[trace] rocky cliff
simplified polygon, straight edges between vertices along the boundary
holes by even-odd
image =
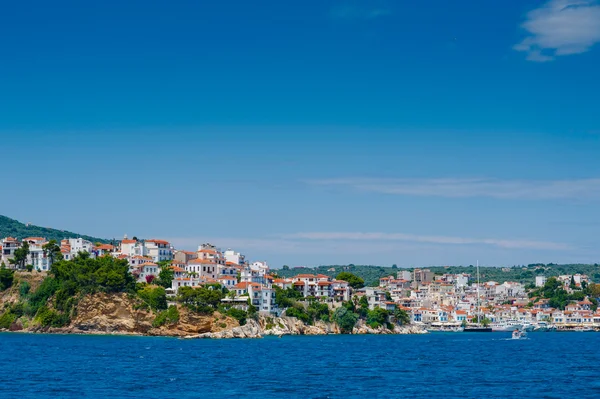
[[[78,301],[69,325],[61,328],[43,328],[35,321],[23,315],[12,323],[8,330],[15,331],[87,334],[125,334],[195,338],[259,338],[264,336],[340,334],[340,328],[334,323],[319,321],[312,325],[308,325],[295,318],[287,317],[273,317],[261,316],[256,320],[248,320],[244,326],[240,326],[237,320],[217,312],[212,315],[201,315],[188,311],[186,307],[178,306],[179,320],[175,323],[156,327],[152,327],[157,314],[143,308],[139,299],[124,293],[115,294],[97,293],[97,294],[85,296]],[[35,291],[45,276],[40,273],[17,273],[14,286],[0,294],[0,315],[21,300],[18,285],[26,280]],[[360,320],[353,330],[352,334],[412,334],[425,333],[424,329],[414,326],[395,326],[393,330],[382,327],[373,329]]]

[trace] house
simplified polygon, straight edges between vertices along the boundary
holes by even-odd
[[[93,258],[97,255],[94,251],[94,246],[92,242],[81,238],[68,238],[70,239],[65,239],[61,241],[61,246],[69,246],[71,255],[73,257],[82,252],[91,254]]]
[[[172,292],[176,294],[177,293],[179,288],[182,287],[186,286],[191,287],[197,287],[203,284],[204,282],[203,280],[199,278],[183,277],[173,278],[171,288]]]
[[[175,250],[173,251],[174,255],[174,260],[175,260],[184,264],[187,264],[190,260],[195,259],[197,259],[198,255],[197,252],[187,251],[183,251]]]
[[[292,287],[293,285],[293,283],[291,279],[274,279],[272,284],[284,290]]]
[[[7,237],[2,240],[1,245],[1,249],[0,264],[5,263],[6,267],[10,267],[10,260],[13,259],[15,250],[21,247],[21,242],[13,237]]]
[[[230,289],[236,285],[237,283],[237,278],[233,276],[222,276],[217,278],[217,281],[222,285],[228,289]]]
[[[219,265],[212,259],[197,258],[189,261],[185,268],[188,274],[194,273],[203,278],[207,278],[216,279],[218,276],[218,269]]]
[[[232,264],[241,265],[245,264],[245,256],[229,248],[225,251],[224,250],[223,256],[225,259],[226,263],[227,263],[231,262]]]
[[[248,289],[249,297],[252,303],[260,312],[265,313],[270,313],[276,310],[275,299],[275,291],[271,288],[266,286],[262,286],[257,284],[249,284]]]
[[[163,261],[169,261],[173,260],[173,249],[168,241],[161,240],[155,239],[151,239],[144,242],[145,250],[145,254],[153,259],[153,262],[157,263]]]
[[[29,246],[29,251],[26,262],[27,265],[32,265],[35,270],[42,271],[49,271],[51,264],[50,259],[46,255],[46,253],[43,247],[47,242],[46,238],[40,237],[30,237],[23,239],[23,242],[27,242]]]
[[[134,267],[132,274],[137,277],[138,282],[146,282],[148,277],[151,276],[157,277],[160,273],[160,269],[156,263],[146,262]]]
[[[129,258],[128,257],[130,272],[132,272],[135,270],[140,266],[145,263],[153,263],[153,259],[152,258],[143,256],[136,255]]]
[[[348,282],[334,279],[330,282],[332,283],[333,294],[334,300],[340,302],[345,301],[349,301],[351,297],[351,289]]]
[[[97,257],[99,256],[110,255],[115,251],[115,247],[113,245],[107,244],[103,244],[96,247],[94,247],[93,251],[96,255]]]
[[[455,310],[453,314],[452,313],[452,317],[455,321],[460,322],[467,321],[468,317],[468,315],[467,311],[461,310]]]
[[[542,287],[546,284],[547,280],[547,277],[542,275],[535,277],[535,286],[538,287]]]

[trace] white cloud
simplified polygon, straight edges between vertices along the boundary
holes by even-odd
[[[558,180],[506,180],[483,178],[447,178],[425,179],[342,178],[335,179],[308,180],[307,183],[315,185],[348,187],[362,191],[400,195],[423,196],[433,196],[453,198],[486,197],[501,199],[600,199],[600,178],[590,179]]]
[[[527,20],[521,25],[529,34],[525,39],[513,47],[517,51],[527,52],[527,60],[538,62],[544,62],[553,60],[559,56],[583,53],[589,50],[592,46],[600,41],[600,4],[595,0],[551,0],[539,8],[530,11],[527,15]]]
[[[526,249],[549,250],[567,250],[572,249],[569,245],[561,243],[542,241],[507,239],[473,238],[445,236],[433,236],[396,233],[366,232],[368,233],[356,232],[306,232],[284,236],[288,239],[319,240],[366,241],[402,241],[432,244],[457,245],[487,245],[509,249]]]

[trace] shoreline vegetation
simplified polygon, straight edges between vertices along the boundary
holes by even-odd
[[[0,268],[0,331],[43,333],[142,335],[190,338],[259,338],[264,336],[350,334],[412,334],[427,333],[423,328],[408,324],[409,318],[405,311],[389,312],[380,308],[369,310],[366,300],[325,305],[317,299],[300,298],[294,289],[276,289],[276,300],[280,309],[285,309],[279,317],[261,314],[249,302],[243,309],[223,304],[222,300],[232,293],[218,284],[208,284],[198,287],[181,287],[175,297],[167,297],[165,287],[170,287],[172,276],[163,272],[150,284],[137,282],[129,272],[128,262],[109,256],[92,258],[87,254],[83,253],[69,261],[61,260],[53,263],[50,272],[18,271]]]

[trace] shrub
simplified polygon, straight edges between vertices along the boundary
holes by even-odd
[[[6,312],[0,316],[0,328],[8,329],[11,325],[17,319],[16,315],[15,315],[9,311]]]
[[[359,318],[358,314],[352,312],[347,306],[343,306],[337,309],[336,309],[333,315],[333,319],[343,333],[350,333],[356,324]]]
[[[226,313],[227,315],[236,319],[237,319],[240,325],[244,325],[248,316],[247,312],[243,310],[235,308],[230,308]]]
[[[4,267],[0,267],[0,291],[6,290],[12,286],[14,277],[14,271],[6,268],[3,266]]]
[[[20,284],[19,288],[19,292],[21,297],[25,297],[30,292],[31,286],[28,281],[24,281]]]
[[[368,311],[367,316],[366,323],[372,328],[377,328],[387,323],[388,311],[382,308],[375,308],[374,310]]]
[[[162,287],[156,287],[146,286],[137,292],[139,298],[153,311],[159,311],[168,309],[167,308],[166,290]]]
[[[42,326],[47,327],[61,327],[65,326],[70,322],[69,318],[67,314],[61,314],[43,305],[39,310],[37,314],[36,318]]]
[[[152,324],[154,328],[155,327],[159,327],[166,324],[168,325],[177,323],[179,320],[179,314],[178,310],[176,306],[171,305],[168,309],[158,314]]]

